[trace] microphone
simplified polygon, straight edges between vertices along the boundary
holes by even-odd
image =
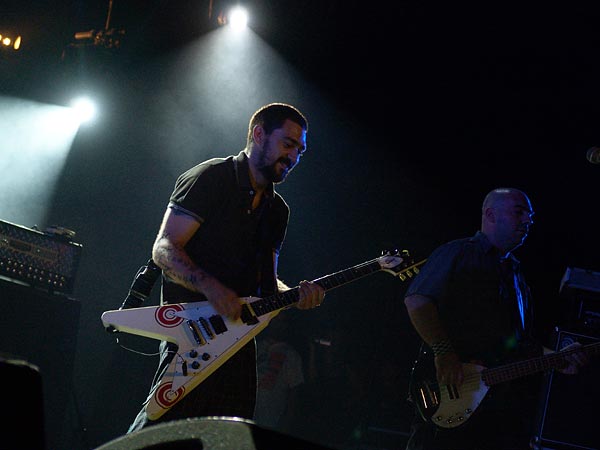
[[[595,146],[590,148],[587,152],[586,156],[588,161],[593,164],[600,164],[600,147]]]

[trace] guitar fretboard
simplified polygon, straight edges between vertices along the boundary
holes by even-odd
[[[381,270],[382,268],[377,259],[376,259],[324,276],[313,281],[328,291],[368,275],[372,274]],[[297,286],[292,289],[256,300],[250,303],[251,306],[257,316],[261,316],[267,314],[276,310],[285,308],[295,303],[299,300],[299,287]]]
[[[495,368],[485,369],[481,375],[483,381],[489,386],[491,386],[502,382],[509,381],[525,376],[551,369],[558,369],[563,368],[567,365],[564,357],[577,352],[582,351],[591,356],[600,353],[600,342],[560,352],[557,352],[542,356],[510,364]]]

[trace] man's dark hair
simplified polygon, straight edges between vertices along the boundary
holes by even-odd
[[[260,125],[268,135],[274,130],[282,127],[284,122],[288,119],[298,124],[306,131],[308,131],[308,122],[305,116],[296,108],[288,104],[282,103],[270,103],[257,110],[250,119],[248,132],[247,143],[253,142],[252,131],[255,126]]]

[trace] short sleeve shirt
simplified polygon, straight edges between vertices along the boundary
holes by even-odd
[[[511,296],[502,295],[504,290],[499,252],[493,247],[483,233],[477,232],[473,237],[455,240],[442,245],[433,251],[426,263],[407,289],[405,296],[416,294],[430,298],[437,304],[441,320],[455,348],[464,359],[477,359],[490,363],[496,363],[505,359],[516,350],[518,338],[516,318],[517,305],[513,287]],[[527,294],[524,299],[526,312],[526,330],[529,334],[531,313],[528,297],[528,289],[522,276],[517,272],[521,291]],[[518,261],[511,255],[513,264],[518,268]]]
[[[197,265],[242,296],[257,295],[267,279],[269,290],[274,290],[275,275],[273,271],[272,252],[278,253],[284,241],[289,215],[289,208],[281,196],[275,192],[272,184],[267,188],[259,206],[253,210],[252,204],[255,194],[250,181],[248,158],[243,150],[236,157],[214,158],[197,165],[180,175],[170,198],[169,206],[197,219],[202,224],[186,246],[186,251]],[[163,286],[163,301],[171,302],[197,301],[203,297],[165,279]]]

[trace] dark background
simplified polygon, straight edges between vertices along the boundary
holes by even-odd
[[[525,246],[518,250],[537,305],[539,335],[550,342],[553,328],[564,324],[573,305],[559,294],[560,280],[568,267],[600,270],[598,200],[599,167],[586,160],[586,150],[597,144],[599,52],[598,12],[594,9],[573,5],[516,6],[498,2],[463,5],[402,1],[393,3],[325,0],[247,2],[252,14],[250,29],[272,52],[272,57],[249,58],[233,72],[201,89],[187,89],[196,69],[202,78],[217,61],[208,59],[172,73],[178,49],[206,45],[217,28],[216,15],[227,3],[215,1],[213,17],[208,18],[208,1],[114,0],[110,26],[125,31],[119,48],[74,46],[73,33],[105,27],[109,2],[11,2],[0,20],[2,27],[22,30],[24,45],[19,54],[2,53],[0,95],[60,105],[75,87],[95,86],[102,93],[104,110],[99,124],[79,129],[46,215],[35,219],[42,226],[57,224],[76,231],[83,250],[74,297],[82,305],[77,328],[65,330],[77,343],[73,372],[73,394],[64,400],[67,411],[64,435],[65,449],[90,449],[123,435],[145,397],[156,359],[123,350],[103,329],[99,319],[103,311],[119,307],[138,268],[145,263],[175,179],[180,172],[209,156],[235,154],[244,146],[248,118],[255,109],[271,100],[295,103],[309,117],[308,154],[280,190],[293,211],[280,263],[280,276],[291,285],[370,260],[389,248],[409,249],[417,261],[446,240],[473,234],[479,227],[479,207],[486,192],[498,186],[512,186],[525,190],[532,200],[536,222]],[[410,411],[405,401],[408,378],[418,344],[401,301],[406,284],[386,274],[377,274],[329,293],[324,307],[310,312],[287,311],[291,320],[290,340],[304,357],[307,381],[293,434],[336,448],[398,448],[408,430]],[[122,335],[122,343],[149,354],[156,350],[156,342]],[[14,216],[4,214],[0,204],[0,220],[19,222]],[[330,340],[331,347],[315,344],[315,339]]]

